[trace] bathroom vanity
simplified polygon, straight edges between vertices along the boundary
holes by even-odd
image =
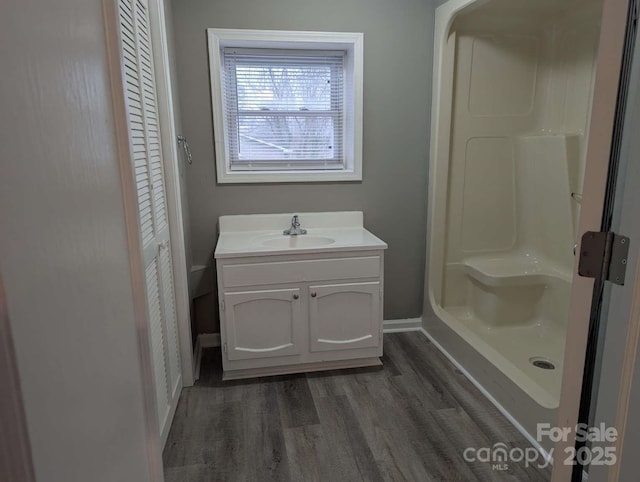
[[[383,275],[385,243],[363,228],[362,212],[338,212],[334,213],[300,213],[298,227],[292,222],[293,214],[222,216],[219,222],[220,234],[215,252],[217,270],[224,379],[231,379],[299,372],[380,365],[382,352]],[[282,234],[293,231],[305,234]]]

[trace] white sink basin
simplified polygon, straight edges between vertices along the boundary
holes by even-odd
[[[292,236],[284,235],[280,235],[280,236],[268,239],[262,242],[261,245],[265,247],[276,248],[309,248],[330,245],[336,241],[332,238],[323,236],[303,235]]]
[[[219,220],[220,233],[215,252],[216,259],[239,258],[246,256],[278,256],[327,253],[386,249],[388,245],[363,228],[363,212],[333,212],[331,213],[298,213],[301,228],[307,230],[307,234],[295,236],[284,235],[283,231],[291,226],[293,213],[221,216]]]

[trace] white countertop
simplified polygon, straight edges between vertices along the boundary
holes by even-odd
[[[362,212],[334,212],[330,213],[296,213],[256,215],[222,216],[220,220],[220,234],[215,251],[215,259],[249,256],[259,256],[354,251],[377,250],[386,249],[388,245],[364,228]],[[298,214],[301,229],[307,229],[307,234],[295,236],[282,235],[284,230],[290,227],[293,214]],[[281,246],[286,243],[290,246]]]

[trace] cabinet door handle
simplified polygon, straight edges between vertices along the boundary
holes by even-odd
[[[315,298],[317,295],[317,293],[316,292],[312,292],[311,294],[312,295],[310,296]]]
[[[298,294],[294,294],[293,297],[294,300],[298,300],[299,299],[299,295]]]

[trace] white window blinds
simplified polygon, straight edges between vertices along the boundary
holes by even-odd
[[[229,166],[232,170],[250,170],[258,167],[263,170],[312,169],[344,169],[345,80],[344,51],[312,51],[224,48],[223,53],[224,62],[223,87],[225,131]]]

